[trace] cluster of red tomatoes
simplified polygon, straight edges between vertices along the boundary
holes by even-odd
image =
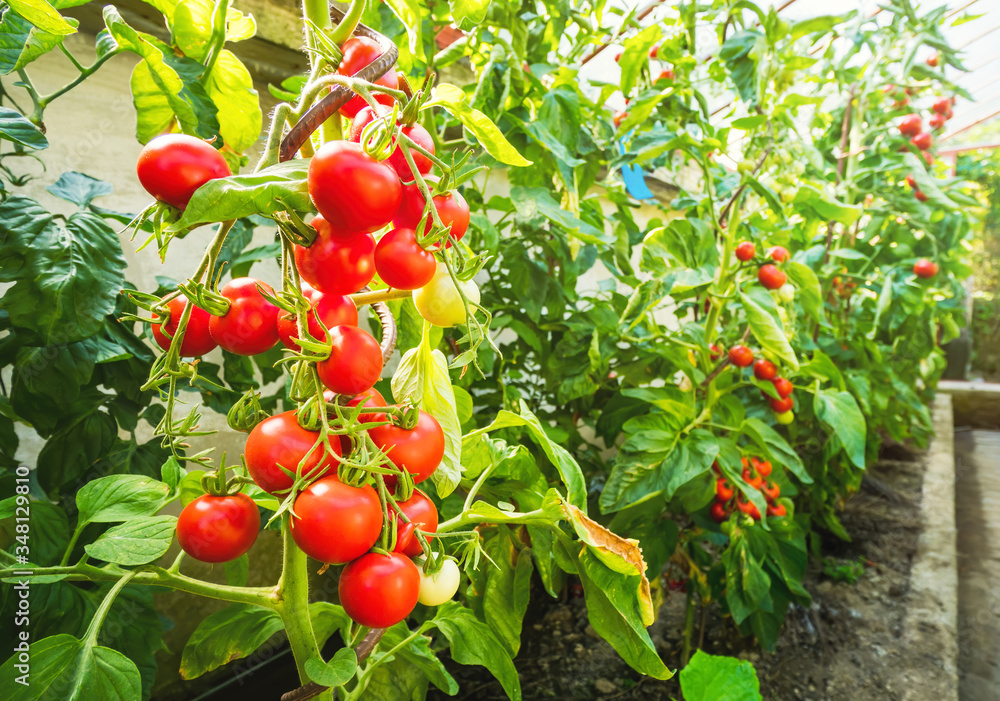
[[[674,71],[669,67],[664,64],[657,76],[653,81],[654,85],[661,82],[665,83],[672,82],[675,77]],[[661,46],[655,45],[649,49],[648,55],[651,60],[651,74],[655,72],[655,68],[658,64],[657,62]],[[613,117],[613,121],[616,128],[620,126],[621,122],[629,115],[626,109],[615,113]],[[622,54],[621,50],[615,54],[614,59],[617,64],[620,61]],[[626,106],[630,100],[626,97]]]
[[[764,263],[758,270],[758,282],[768,290],[777,291],[778,298],[784,302],[791,302],[794,298],[795,290],[793,286],[787,282],[787,275],[779,266],[788,261],[790,257],[789,251],[781,246],[774,246],[767,250],[764,259],[770,259],[774,263]],[[737,259],[742,262],[748,262],[753,261],[756,255],[756,247],[754,243],[749,241],[743,241],[736,246],[735,253]]]
[[[743,345],[735,345],[728,351],[728,358],[730,363],[739,368],[746,368],[752,365],[755,378],[762,381],[771,381],[778,396],[774,398],[762,390],[762,394],[767,398],[778,422],[782,424],[790,424],[794,418],[793,410],[794,406],[794,401],[791,396],[794,389],[792,382],[786,378],[778,376],[777,366],[771,361],[763,358],[754,361],[754,355],[751,349]],[[718,352],[717,346],[712,346],[713,351]]]
[[[910,143],[921,151],[928,166],[933,165],[934,157],[930,150],[933,145],[933,137],[930,131],[925,131],[923,121],[919,113],[911,113],[901,119],[897,126],[901,135],[910,137]],[[928,122],[931,131],[940,131],[953,115],[954,98],[941,98],[933,103],[932,108],[933,113]],[[914,177],[910,174],[906,179],[907,184],[912,188],[915,198],[921,202],[925,202],[928,198],[919,188]],[[906,151],[905,144],[899,151]]]
[[[713,466],[716,478],[715,500],[709,511],[711,518],[720,524],[727,519],[734,506],[742,513],[756,520],[762,518],[758,507],[748,500],[743,493],[734,486],[730,480],[722,475],[717,461]],[[744,457],[742,461],[742,481],[751,488],[759,490],[764,495],[767,502],[767,516],[780,517],[787,515],[786,505],[777,502],[780,496],[780,486],[768,478],[772,472],[772,464],[768,461],[762,461],[755,457],[748,459]]]

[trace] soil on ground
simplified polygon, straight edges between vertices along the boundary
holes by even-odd
[[[848,501],[841,519],[852,540],[846,543],[831,535],[823,538],[822,550],[828,564],[866,563],[860,577],[853,585],[824,574],[824,563],[813,558],[804,584],[814,597],[810,608],[791,607],[775,653],[766,653],[750,639],[740,638],[731,620],[715,605],[708,609],[703,633],[695,626],[705,652],[739,657],[754,663],[764,699],[782,701],[841,699],[853,701],[893,701],[901,698],[903,683],[893,672],[900,667],[900,642],[910,570],[920,530],[919,509],[923,470],[921,458],[897,446],[885,452],[881,461],[868,471],[861,492]],[[535,595],[523,626],[521,650],[516,659],[524,699],[619,699],[623,701],[682,699],[677,676],[665,682],[643,677],[628,667],[588,624],[584,600],[570,596],[561,601]],[[672,670],[680,667],[686,596],[681,592],[667,590],[664,604],[649,632],[663,660]],[[462,666],[446,661],[461,689],[455,698],[433,690],[429,698],[488,701],[508,698],[484,668]],[[935,649],[917,651],[933,660]]]

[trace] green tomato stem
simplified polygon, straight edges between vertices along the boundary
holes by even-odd
[[[283,567],[277,590],[277,611],[282,619],[298,672],[301,684],[306,684],[310,681],[304,667],[307,660],[311,658],[321,659],[320,650],[316,640],[309,611],[307,555],[296,545],[291,535],[290,514],[285,514],[282,524],[283,544]]]

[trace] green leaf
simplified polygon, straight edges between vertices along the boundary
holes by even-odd
[[[103,534],[93,543],[86,545],[84,549],[90,556],[106,562],[129,566],[141,565],[155,561],[164,555],[169,548],[172,541],[177,520],[175,516],[164,515],[131,520],[111,528]]]
[[[18,112],[10,108],[0,106],[0,138],[8,140],[36,150],[48,148],[48,142],[44,134],[32,123]]]
[[[415,698],[425,698],[429,681],[446,694],[454,696],[460,688],[430,647],[431,639],[424,635],[418,635],[407,644],[399,647],[411,635],[404,621],[386,630],[377,650],[370,659],[380,662],[372,674],[366,676],[367,685],[364,696],[371,699],[409,701]],[[385,661],[379,659],[385,654],[384,650],[396,649],[391,660]]]
[[[340,686],[351,680],[357,670],[357,656],[352,648],[340,648],[328,663],[324,663],[321,659],[313,658],[308,659],[304,665],[306,672],[311,680],[321,685],[331,687]]]
[[[633,669],[656,679],[669,679],[673,674],[664,664],[657,653],[643,622],[639,601],[635,594],[640,574],[627,576],[610,568],[589,550],[585,550],[578,557],[579,574],[583,586],[589,621],[594,628]]]
[[[865,469],[866,421],[856,401],[850,393],[841,391],[821,390],[814,395],[814,412],[826,428],[838,438],[853,465],[861,469]]]
[[[762,697],[759,691],[759,683],[754,668],[750,662],[730,657],[710,655],[699,649],[680,673],[680,684],[685,701],[761,701]]]
[[[783,465],[792,472],[802,483],[809,484],[814,481],[807,471],[798,455],[781,435],[765,422],[758,418],[749,418],[743,423],[742,432],[750,438],[765,454],[769,460],[778,465]]]
[[[78,172],[71,172],[62,173],[56,183],[47,187],[46,190],[55,196],[84,208],[88,207],[94,199],[111,194],[114,187],[109,183]]]
[[[390,8],[402,24],[406,31],[409,40],[408,44],[409,52],[418,59],[424,59],[422,29],[423,25],[424,9],[422,3],[418,0],[385,0],[385,4]]]
[[[635,35],[624,41],[622,54],[619,63],[621,70],[620,86],[623,94],[628,97],[635,86],[642,69],[648,65],[649,60],[648,55],[649,51],[660,39],[663,35],[660,26],[654,23]]]
[[[27,20],[21,17],[10,9],[4,14],[0,23],[0,75],[6,75],[24,67],[41,56],[47,53],[64,41],[66,35],[52,34],[41,30]],[[78,20],[67,20],[74,24]]]
[[[189,639],[183,650],[179,673],[183,679],[193,679],[234,660],[241,659],[253,653],[272,636],[283,629],[281,618],[275,611],[248,604],[233,604],[203,619]]]
[[[102,219],[87,212],[75,212],[62,225],[34,201],[20,196],[13,196],[0,205],[0,238],[17,248],[24,258],[24,265],[15,285],[5,293],[1,306],[9,311],[12,325],[33,332],[43,345],[65,344],[94,335],[103,326],[106,315],[114,312],[118,295],[124,284],[125,261],[117,234]]]
[[[452,658],[460,664],[485,666],[501,684],[511,701],[519,701],[521,695],[520,682],[511,658],[502,644],[487,625],[476,619],[472,612],[455,601],[449,601],[439,607],[432,622],[449,640]]]
[[[449,0],[452,16],[456,24],[463,28],[468,30],[481,23],[485,18],[488,12],[492,0]]]
[[[309,614],[318,644],[322,647],[335,632],[341,631],[344,636],[348,636],[352,621],[342,606],[324,601],[317,601],[309,604]]]
[[[536,213],[562,228],[567,234],[585,243],[599,245],[606,244],[610,241],[604,232],[585,222],[564,209],[558,204],[548,189],[539,187],[530,187],[516,186],[511,189],[510,197],[520,218],[529,219]]]
[[[515,166],[529,166],[531,162],[522,157],[507,140],[489,117],[480,111],[471,107],[465,94],[461,89],[446,83],[435,86],[432,99],[424,104],[424,108],[443,106],[457,118],[480,142],[489,154],[502,163]]]
[[[775,302],[767,291],[759,287],[752,287],[747,290],[740,290],[739,296],[752,333],[767,355],[783,362],[794,370],[798,368],[798,361],[785,333],[782,322],[778,316]]]
[[[519,409],[520,415],[504,410],[499,411],[496,418],[490,425],[468,433],[466,438],[504,428],[522,426],[528,429],[529,434],[556,468],[567,488],[567,499],[571,504],[585,510],[587,501],[586,481],[579,465],[568,451],[550,438],[535,415],[531,413],[526,403],[522,401]]]
[[[882,318],[891,308],[893,296],[893,288],[894,274],[887,274],[881,291],[878,297],[875,316],[872,323],[872,327],[866,335],[870,339],[875,339],[881,327],[880,323]]]
[[[796,288],[797,298],[808,315],[818,322],[825,325],[826,321],[821,287],[818,278],[813,270],[804,264],[796,261],[787,261],[784,267],[789,279]]]
[[[725,64],[730,73],[734,84],[741,99],[749,105],[755,105],[758,101],[757,53],[756,49],[758,42],[763,43],[764,36],[755,30],[743,30],[735,33],[725,41],[719,51],[719,57]]]
[[[231,586],[247,586],[249,579],[249,556],[245,553],[234,560],[224,563],[224,568],[226,583]]]
[[[530,598],[530,583],[533,570],[532,559],[527,551],[517,551],[510,542],[509,536],[510,529],[503,529],[503,542],[506,548],[505,553],[514,553],[515,564],[510,564],[511,557],[494,558],[497,567],[487,566],[486,581],[483,597],[483,614],[486,622],[501,641],[512,658],[517,655],[520,645],[523,620]]]
[[[154,515],[169,493],[169,487],[164,483],[149,477],[137,475],[112,475],[87,482],[76,494],[76,502],[79,513],[79,523],[111,523]]]
[[[823,219],[836,221],[848,226],[852,224],[861,216],[863,209],[861,205],[849,205],[837,200],[833,196],[828,196],[813,186],[801,184],[794,199],[794,203],[802,203],[810,207]]]
[[[52,434],[39,453],[37,462],[39,482],[47,492],[57,492],[63,485],[76,481],[89,469],[106,456],[114,444],[118,431],[115,421],[110,415],[91,407],[90,411],[84,413]]]
[[[57,698],[61,701],[135,701],[142,698],[142,684],[139,671],[129,658],[113,649],[102,647],[66,634],[61,634],[42,639],[30,645],[27,655],[30,659],[30,674],[23,674],[14,667],[18,664],[18,655],[11,655],[0,669],[0,697],[12,701],[33,701],[40,699]]]
[[[4,0],[16,13],[39,29],[52,35],[64,36],[76,33],[77,29],[64,18],[45,0]]]
[[[448,361],[440,350],[432,349],[430,340],[431,326],[425,322],[420,345],[404,354],[391,381],[392,395],[397,402],[412,401],[414,405],[430,414],[437,420],[444,432],[445,442],[445,453],[442,462],[430,477],[442,499],[452,493],[461,480],[463,469],[461,460],[462,444],[462,432],[455,406],[455,397],[448,370]]]
[[[300,159],[293,159],[248,175],[238,175],[211,180],[196,191],[184,211],[180,219],[168,228],[169,233],[178,233],[203,223],[218,222],[250,216],[254,214],[267,215],[287,210],[312,211],[312,204],[309,198],[307,182],[308,162]]]
[[[239,59],[229,50],[221,50],[211,72],[204,82],[205,91],[218,109],[219,129],[225,145],[238,153],[242,153],[251,147],[260,137],[262,126],[262,117],[258,93],[254,88],[250,73]]]
[[[760,608],[771,611],[771,603],[769,594],[771,580],[751,550],[745,537],[738,536],[731,539],[730,546],[723,552],[722,561],[725,568],[726,601],[735,622],[739,625]]]

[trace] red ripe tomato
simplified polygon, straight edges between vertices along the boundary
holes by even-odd
[[[437,264],[433,254],[418,244],[415,231],[409,228],[397,228],[390,231],[380,239],[375,249],[374,262],[377,273],[384,282],[391,287],[403,290],[413,290],[424,286],[431,281],[437,269]]]
[[[337,326],[330,329],[331,353],[329,357],[317,363],[317,369],[320,380],[324,386],[336,393],[354,396],[371,388],[380,378],[383,366],[382,351],[377,341],[366,331],[355,326]]]
[[[352,408],[362,404],[367,408],[386,407],[387,403],[379,391],[371,388],[353,397],[347,402],[346,406]],[[340,435],[341,455],[348,456],[353,452],[353,443],[350,437],[346,435]],[[378,412],[368,412],[361,415],[359,421],[364,422],[385,421],[385,415]],[[324,399],[328,402],[334,402],[337,394],[327,389],[324,393]],[[395,481],[389,484],[390,475],[384,475],[387,485],[390,489],[395,487]]]
[[[613,116],[613,122],[615,127],[618,128],[623,121],[628,117],[628,110],[622,110],[617,112]]]
[[[919,149],[925,151],[931,147],[933,142],[933,138],[931,134],[927,132],[921,132],[911,139],[911,143]]]
[[[722,351],[718,345],[714,343],[710,345],[710,360],[716,361],[722,356]]]
[[[354,232],[369,232],[380,228],[391,221],[399,208],[402,194],[402,187],[396,172],[386,164],[376,161],[365,153],[359,144],[347,141],[331,141],[323,145],[311,159],[308,172],[308,187],[311,199],[319,212],[333,227]]]
[[[374,254],[376,240],[368,233],[351,233],[332,226],[319,214],[310,222],[317,232],[317,238],[307,247],[295,245],[294,254],[296,266],[302,278],[319,291],[332,294],[349,294],[355,292],[369,283],[375,275]]]
[[[614,60],[617,64],[619,62],[622,56],[622,52],[618,51],[614,56]]]
[[[367,37],[358,36],[347,40],[342,46],[343,58],[336,71],[341,75],[352,76],[377,59],[382,53],[382,49],[376,41]],[[359,96],[355,96],[345,106],[340,109],[340,114],[348,118],[352,118],[362,109],[367,106],[367,102]],[[398,77],[396,71],[390,70],[374,82],[379,85],[394,89],[398,88]],[[374,100],[384,105],[391,106],[394,100],[389,96],[381,93],[373,93]]]
[[[307,294],[304,289],[305,296],[310,300],[312,307],[307,316],[309,334],[313,339],[323,341],[326,337],[319,322],[321,320],[327,329],[341,325],[356,326],[358,322],[358,311],[353,301],[348,296],[333,294],[324,294],[314,290]],[[288,348],[299,351],[297,319],[295,314],[283,312],[276,323],[280,340]]]
[[[419,595],[420,577],[417,567],[408,557],[399,553],[382,554],[368,553],[348,564],[341,573],[338,588],[340,602],[351,619],[363,626],[374,628],[388,628],[405,619],[415,607]]]
[[[412,474],[414,483],[419,483],[431,476],[443,459],[445,448],[444,433],[438,421],[431,415],[420,409],[417,425],[410,430],[391,424],[368,429],[368,434],[373,441],[398,468],[406,470]]]
[[[363,403],[367,407],[386,407],[387,403],[382,394],[377,390],[373,388],[369,388],[350,399],[347,403],[347,407],[354,407]],[[331,391],[328,401],[334,397]]]
[[[790,411],[794,408],[794,400],[790,397],[780,399],[770,398],[769,401],[771,408],[777,413],[782,413]]]
[[[927,195],[918,189],[914,191],[914,197],[920,202],[926,202],[928,198]]]
[[[943,114],[934,114],[929,120],[929,124],[932,129],[937,130],[941,129],[945,124],[947,120]]]
[[[781,398],[785,398],[792,394],[794,387],[793,383],[786,378],[777,378],[771,381],[778,394]]]
[[[298,495],[295,501],[291,521],[291,534],[298,547],[309,556],[323,563],[342,564],[357,559],[369,551],[379,538],[383,523],[382,509],[378,496],[372,486],[354,487],[343,483],[334,475],[329,475],[312,483]]]
[[[754,374],[757,379],[762,380],[773,380],[777,375],[777,366],[772,362],[765,359],[759,359],[754,365]]]
[[[433,154],[435,149],[433,139],[424,127],[416,123],[410,126],[403,126],[400,130],[403,135],[407,136],[423,148]],[[349,131],[349,139],[354,142],[360,143],[363,129],[375,119],[375,114],[369,105],[360,110],[354,118]],[[414,176],[401,149],[397,147],[385,162],[394,169],[401,179],[408,181],[413,180]],[[411,155],[418,170],[422,174],[427,174],[431,169],[433,165],[432,161],[423,154],[415,150],[411,150]],[[379,111],[379,117],[391,114],[391,109],[384,108]]]
[[[937,67],[939,59],[938,53],[934,53],[927,57],[926,62],[928,66],[933,67]]]
[[[745,502],[742,496],[737,497],[737,506],[741,512],[752,517],[755,520],[759,520],[761,517],[759,510],[752,502],[746,501]]]
[[[318,432],[306,430],[299,425],[294,411],[288,411],[264,419],[253,428],[247,439],[244,451],[248,470],[251,477],[263,490],[273,494],[285,492],[291,488],[294,481],[293,477],[285,473],[282,467],[295,474],[299,465],[308,453],[308,458],[302,467],[301,474],[314,478],[336,471],[338,463],[335,457],[325,452],[322,445],[314,447],[319,437]],[[342,455],[338,441],[330,441],[330,446],[336,456]]]
[[[209,320],[209,331],[214,341],[223,349],[239,355],[255,355],[267,351],[278,342],[277,321],[279,309],[264,298],[258,289],[258,285],[270,294],[274,294],[272,288],[265,283],[250,277],[232,279],[219,292],[232,303],[224,316],[211,316]]]
[[[185,208],[196,190],[210,180],[231,176],[230,168],[220,152],[203,140],[185,134],[166,134],[153,139],[141,151],[137,164],[137,176],[144,189],[156,199],[180,209]]]
[[[772,464],[768,461],[761,461],[756,458],[753,458],[753,466],[759,475],[766,478],[772,473]]]
[[[780,495],[780,486],[772,481],[768,481],[763,484],[762,490],[768,500],[772,500],[777,499]]]
[[[747,468],[742,471],[742,480],[755,489],[759,489],[763,483],[763,477]]]
[[[205,494],[191,501],[182,511],[177,521],[176,530],[179,544],[186,553],[197,560],[208,563],[230,562],[246,553],[255,542],[260,531],[260,513],[255,503],[246,495],[217,496]]]
[[[778,289],[784,285],[787,278],[786,273],[780,270],[772,264],[766,264],[759,269],[758,274],[758,281],[766,288],[770,290],[774,290]]]
[[[933,111],[941,115],[944,115],[951,109],[952,103],[950,98],[941,98],[935,102],[932,107]]]
[[[660,73],[654,82],[658,82],[662,80],[667,80],[672,81],[675,77],[674,72],[670,69],[665,69]]]
[[[438,525],[438,512],[433,502],[421,490],[414,490],[410,499],[397,503],[400,511],[408,517],[413,524],[426,534],[435,532]],[[400,552],[411,557],[419,555],[422,551],[419,541],[414,535],[408,544],[401,548],[396,548]],[[398,525],[402,528],[403,524],[402,519]],[[429,541],[432,536],[426,536]]]
[[[736,345],[731,348],[729,352],[729,359],[731,363],[741,368],[750,366],[752,363],[754,358],[753,353],[748,347],[741,345]]]
[[[753,242],[745,241],[737,245],[735,252],[737,259],[744,262],[752,260],[755,255],[755,246]]]
[[[180,355],[186,357],[196,357],[204,355],[218,346],[209,333],[209,323],[211,316],[208,312],[194,305],[180,347]],[[185,295],[181,294],[167,302],[168,316],[165,322],[152,324],[152,333],[157,344],[164,350],[168,350],[184,310],[189,303]]]
[[[921,258],[915,263],[913,269],[914,274],[921,278],[927,279],[936,276],[939,270],[938,264],[925,258]]]
[[[782,504],[777,504],[773,505],[769,505],[767,508],[767,515],[773,517],[781,517],[785,516],[787,512],[785,506]]]
[[[724,505],[718,502],[714,502],[710,507],[709,512],[711,518],[718,523],[721,523],[726,520],[728,516],[728,512]]]
[[[906,176],[905,181],[908,186],[915,190],[918,189],[918,186],[914,176],[910,174]]]
[[[649,49],[648,56],[652,59],[656,59],[658,55],[659,45],[655,45]]]
[[[777,262],[783,262],[789,260],[789,252],[785,247],[779,246],[774,246],[767,251],[767,255]]]
[[[922,118],[917,114],[910,114],[902,119],[898,126],[900,133],[907,136],[915,136],[922,131]]]
[[[949,109],[944,115],[947,121],[953,118],[954,114],[952,109]],[[953,97],[952,102],[953,105],[955,101]]]
[[[716,500],[723,503],[728,501],[734,496],[734,488],[727,478],[717,478],[716,483]]]
[[[470,223],[470,209],[464,197],[457,190],[448,193],[434,196],[433,202],[444,227],[450,226],[450,238],[458,242],[465,234]],[[394,227],[401,228],[416,229],[423,214],[426,203],[415,182],[404,187],[401,204],[393,220]],[[425,232],[429,232],[433,226],[433,216],[428,215]]]

